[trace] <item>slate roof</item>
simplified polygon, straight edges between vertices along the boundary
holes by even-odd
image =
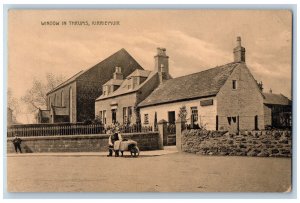
[[[143,85],[147,83],[147,81],[151,79],[152,77],[156,77],[157,76],[157,72],[153,72],[145,70],[136,70],[133,72],[126,78],[129,78],[124,80],[123,81],[120,87],[116,90],[108,95],[102,95],[96,99],[96,101],[99,100],[105,99],[118,96],[121,95],[130,93],[138,91]],[[147,77],[147,79],[140,84],[138,85],[134,88],[128,89],[128,85],[130,84],[131,86],[131,82],[129,79],[132,76],[136,76],[138,75],[144,75],[141,77]]]
[[[60,84],[52,90],[47,93],[48,94],[55,91],[60,88],[68,84],[69,84],[74,81],[81,75],[86,71],[82,70],[80,71],[65,81]]]
[[[53,92],[54,92],[62,87],[82,78],[81,76],[83,76],[93,69],[98,69],[98,72],[100,76],[96,75],[92,75],[94,76],[94,78],[90,78],[90,80],[98,80],[98,81],[102,78],[99,78],[103,73],[108,71],[110,68],[113,72],[115,69],[115,67],[122,67],[122,70],[126,71],[122,74],[128,75],[127,71],[129,71],[128,67],[135,67],[135,68],[143,70],[143,69],[133,57],[123,48],[113,54],[100,62],[89,69],[83,70],[79,72],[53,89],[47,93],[47,95]],[[126,72],[127,74],[124,73]]]
[[[264,102],[265,104],[280,105],[291,105],[292,103],[292,101],[288,99],[288,98],[281,94],[265,93],[263,93],[264,97],[265,97]]]
[[[235,62],[231,63],[206,70],[196,73],[168,80],[162,84],[156,89],[143,101],[138,105],[139,107],[148,106],[159,104],[172,102],[204,97],[216,95],[224,84],[232,72],[240,63]]]

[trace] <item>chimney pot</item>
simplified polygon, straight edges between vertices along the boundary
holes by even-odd
[[[123,80],[121,79],[123,79],[123,75],[121,69],[121,67],[115,67],[115,72],[113,74],[113,79]]]
[[[237,45],[234,49],[233,51],[234,55],[234,62],[245,62],[246,58],[245,53],[246,52],[245,48],[241,46],[241,38],[239,35],[237,38]]]
[[[240,47],[241,47],[241,37],[239,35],[237,38],[237,46]]]

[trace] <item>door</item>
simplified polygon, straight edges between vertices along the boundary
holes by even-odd
[[[258,130],[258,116],[256,115],[254,119],[255,121],[255,130]]]
[[[169,111],[168,114],[168,120],[169,124],[175,124],[175,111]]]
[[[173,146],[176,142],[176,133],[175,129],[176,131],[175,120],[175,111],[169,111],[168,113],[168,117],[167,132],[168,133],[164,134],[163,140],[163,144],[164,146],[168,145],[172,145],[170,144],[171,142]]]

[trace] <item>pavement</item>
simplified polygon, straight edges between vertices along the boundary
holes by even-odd
[[[108,154],[108,152],[43,152],[41,153],[9,153],[8,152],[7,157],[34,156],[105,156],[105,158]],[[164,146],[164,149],[162,150],[141,151],[139,156],[143,157],[148,156],[158,156],[175,153],[178,152],[176,146]],[[124,156],[126,156],[130,155],[130,152],[126,151],[125,153],[124,151]]]

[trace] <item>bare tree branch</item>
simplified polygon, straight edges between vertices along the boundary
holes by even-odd
[[[39,109],[44,109],[46,108],[47,100],[47,92],[51,91],[53,89],[58,85],[64,81],[64,77],[60,75],[55,75],[52,73],[47,73],[46,76],[46,80],[44,83],[42,80],[34,78],[31,89],[27,90],[25,94],[21,99],[23,102],[27,104],[27,106],[28,110],[32,113],[36,112]]]

